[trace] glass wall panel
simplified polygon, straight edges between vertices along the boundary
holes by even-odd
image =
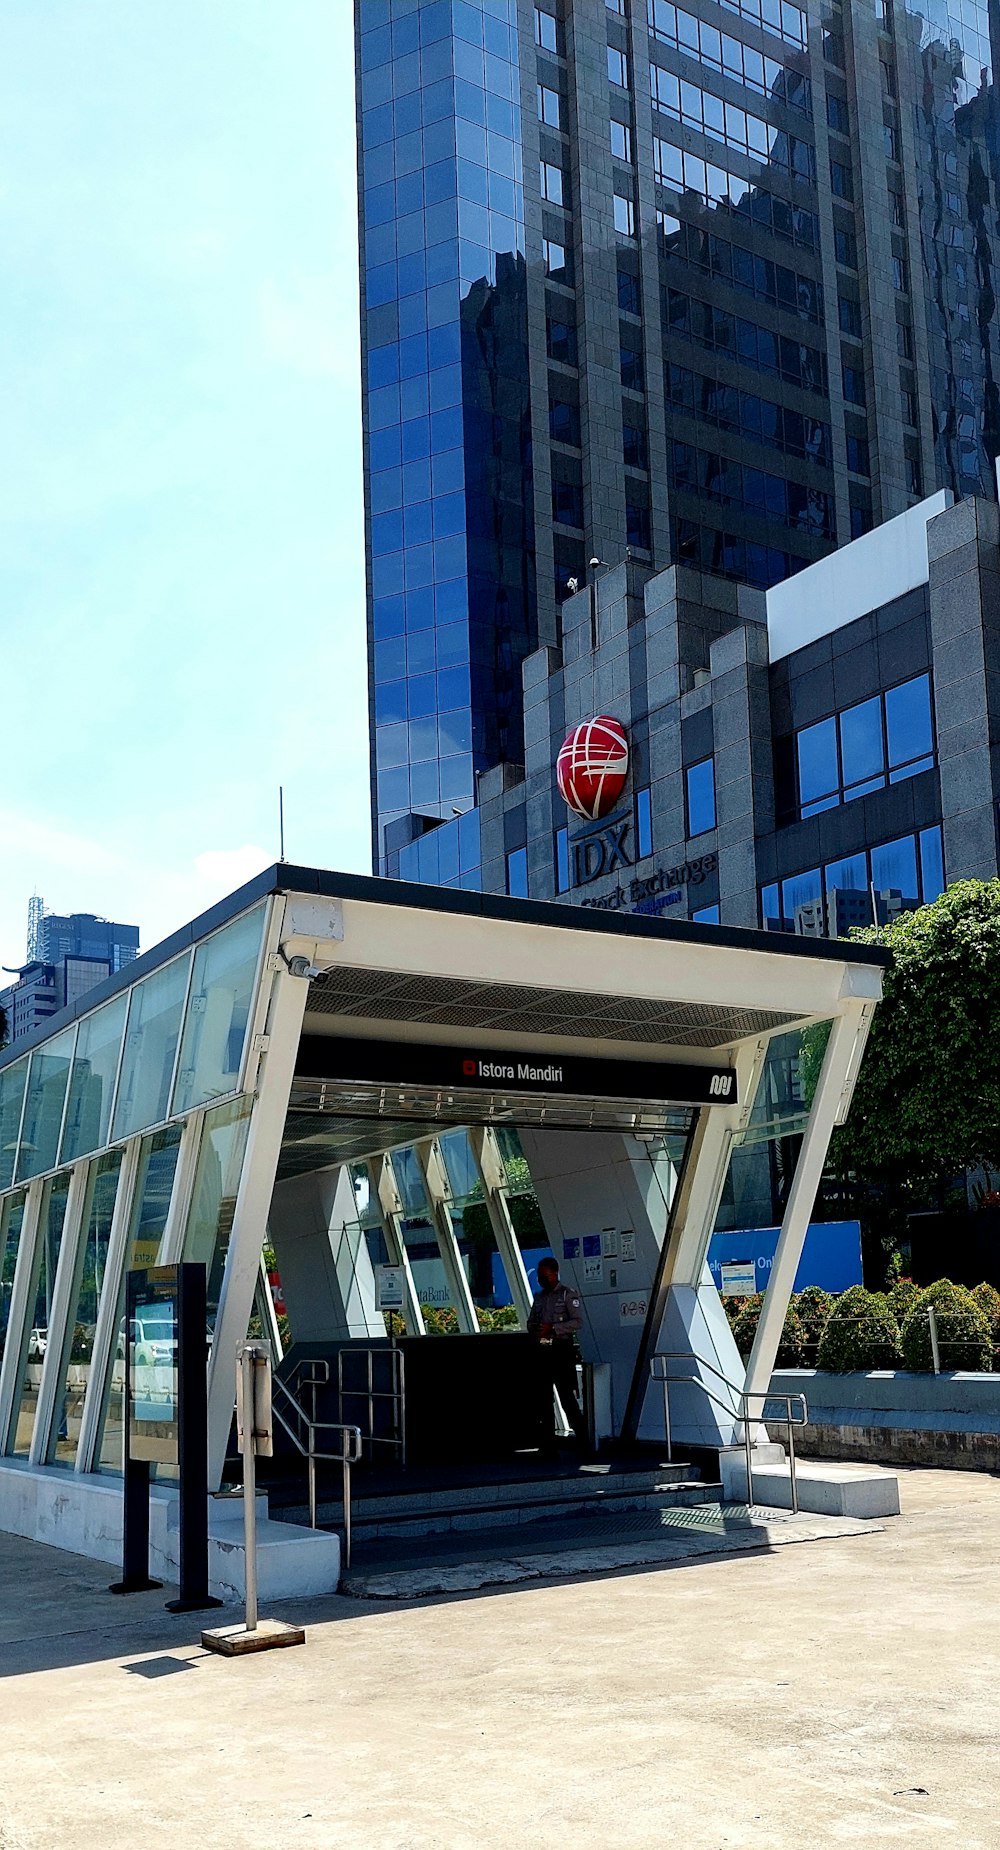
[[[9,1447],[16,1455],[28,1455],[32,1438],[43,1362],[48,1340],[52,1294],[63,1233],[69,1186],[69,1174],[62,1174],[51,1179],[45,1186],[33,1261],[33,1274],[29,1291],[29,1321],[25,1355],[15,1399],[15,1412]]]
[[[917,905],[919,895],[915,840],[911,835],[871,850],[872,883],[877,893],[896,891],[911,905]]]
[[[97,1470],[123,1475],[124,1417],[124,1397],[126,1358],[124,1319],[127,1270],[157,1264],[160,1241],[167,1218],[176,1168],[181,1131],[173,1125],[144,1139],[140,1151],[123,1271],[119,1281],[115,1333],[104,1392],[104,1404],[96,1460]]]
[[[72,1070],[60,1161],[69,1162],[100,1148],[108,1139],[114,1087],[120,1057],[122,1036],[128,1004],[127,991],[81,1022]]]
[[[207,1311],[209,1326],[214,1329],[249,1126],[251,1100],[242,1097],[205,1114],[193,1196],[185,1234],[183,1254],[184,1261],[205,1263],[207,1279]]]
[[[69,1319],[63,1340],[60,1393],[48,1446],[48,1462],[72,1468],[76,1460],[83,1407],[90,1376],[99,1301],[105,1277],[112,1221],[122,1162],[122,1151],[107,1152],[90,1165],[86,1202],[83,1219],[84,1236],[81,1242]]]
[[[161,968],[136,986],[131,995],[124,1055],[114,1118],[114,1139],[123,1138],[160,1122],[168,1115],[169,1099],[190,959],[187,955]]]
[[[8,1188],[13,1178],[28,1062],[24,1059],[0,1071],[0,1189]]]
[[[212,936],[197,948],[185,1022],[173,1110],[186,1110],[232,1092],[237,1088],[266,908],[259,907]]]
[[[2,1361],[9,1318],[12,1284],[24,1214],[25,1196],[21,1194],[9,1197],[4,1204],[0,1221],[0,1361]]]
[[[31,1055],[17,1170],[17,1180],[27,1180],[54,1167],[57,1160],[64,1105],[76,1031],[75,1024]]]

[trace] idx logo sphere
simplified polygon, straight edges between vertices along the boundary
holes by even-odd
[[[607,715],[600,715],[580,723],[567,734],[557,758],[556,772],[559,791],[568,807],[580,816],[593,821],[607,816],[614,808],[625,786],[629,764],[629,749],[625,732],[619,721]]]

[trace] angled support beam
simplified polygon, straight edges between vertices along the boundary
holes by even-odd
[[[468,1281],[462,1261],[448,1203],[450,1186],[436,1138],[414,1145],[416,1152],[433,1221],[438,1248],[462,1333],[479,1334],[479,1325]]]
[[[849,1001],[833,1022],[809,1118],[798,1157],[751,1354],[747,1364],[745,1389],[756,1396],[768,1390],[785,1318],[832,1132],[836,1124],[845,1118],[874,1008],[870,1001]]]
[[[526,1328],[532,1301],[530,1284],[511,1216],[507,1195],[504,1169],[494,1133],[489,1127],[473,1126],[466,1132],[483,1187],[485,1202],[497,1248],[518,1317],[519,1328]]]
[[[422,1336],[427,1334],[400,1222],[404,1219],[402,1203],[389,1157],[385,1153],[369,1160],[367,1166],[372,1193],[378,1205],[386,1246],[392,1264],[402,1269],[404,1281],[404,1315],[407,1333]]]

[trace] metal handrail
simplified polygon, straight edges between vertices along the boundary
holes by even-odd
[[[272,1412],[301,1455],[306,1458],[308,1469],[310,1527],[317,1528],[316,1462],[340,1462],[342,1467],[342,1491],[345,1541],[344,1565],[350,1567],[352,1539],[351,1465],[360,1461],[362,1454],[362,1439],[360,1427],[315,1418],[315,1395],[312,1418],[307,1412],[284,1381],[276,1374],[271,1384],[291,1406],[295,1419],[306,1426],[308,1443],[304,1444],[301,1436],[283,1412],[277,1396],[272,1395]],[[341,1449],[338,1453],[318,1450],[315,1444],[316,1433],[323,1430],[341,1433]],[[325,1363],[299,1365],[327,1367]]]
[[[765,1421],[764,1408],[769,1401],[783,1402],[785,1407],[783,1422],[786,1430],[790,1478],[791,1512],[798,1514],[798,1499],[794,1433],[794,1427],[808,1424],[808,1408],[805,1395],[800,1392],[786,1393],[740,1388],[712,1363],[699,1357],[694,1358],[700,1367],[716,1377],[739,1401],[738,1409],[726,1404],[700,1375],[671,1375],[666,1365],[672,1361],[691,1361],[690,1352],[661,1352],[650,1359],[650,1377],[662,1383],[666,1442],[668,1463],[673,1457],[669,1401],[669,1385],[689,1384],[699,1387],[711,1401],[743,1428],[747,1479],[747,1508],[753,1508],[751,1421]],[[761,1403],[759,1415],[751,1414],[750,1403],[757,1400]],[[792,1413],[793,1402],[801,1406],[801,1418],[795,1418]]]
[[[367,1401],[368,1431],[364,1436],[373,1448],[378,1443],[399,1448],[399,1462],[405,1468],[406,1454],[405,1366],[403,1352],[393,1346],[389,1350],[358,1347],[352,1344],[349,1349],[342,1348],[338,1354],[338,1403],[340,1412],[344,1410],[345,1399],[363,1400]],[[394,1421],[397,1431],[391,1435],[376,1434],[374,1430],[374,1404],[376,1400],[392,1401],[395,1410]],[[391,1385],[387,1390],[374,1387],[374,1368],[375,1356],[390,1356]],[[345,1358],[349,1365],[363,1358],[366,1363],[366,1380],[363,1386],[353,1387],[345,1383],[344,1370]]]

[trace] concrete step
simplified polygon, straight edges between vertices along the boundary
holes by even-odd
[[[390,1534],[415,1535],[485,1528],[608,1507],[642,1509],[650,1506],[650,1500],[676,1497],[678,1501],[702,1502],[707,1488],[697,1467],[681,1462],[622,1472],[601,1464],[584,1464],[575,1475],[451,1487],[445,1485],[392,1493],[366,1494],[356,1478],[353,1508],[353,1534],[359,1538]],[[321,1525],[335,1526],[343,1520],[340,1499],[321,1501],[317,1512]],[[303,1505],[272,1509],[272,1516],[292,1522],[309,1521]]]
[[[865,1464],[796,1459],[796,1478],[799,1510],[823,1515],[866,1519],[900,1514],[898,1477],[894,1472]],[[791,1486],[790,1469],[786,1457],[758,1459],[756,1452],[753,1458],[753,1504],[780,1509],[791,1509]],[[720,1453],[720,1469],[725,1500],[746,1503],[747,1497],[745,1453],[742,1448],[730,1448]],[[769,1455],[781,1448],[768,1446]]]

